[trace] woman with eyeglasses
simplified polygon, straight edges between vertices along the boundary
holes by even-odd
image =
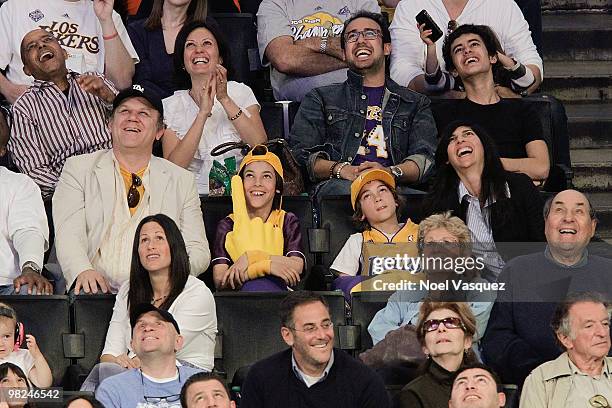
[[[468,305],[462,302],[434,302],[426,299],[422,304],[419,313],[419,320],[416,328],[417,338],[427,358],[422,368],[423,373],[404,387],[398,396],[399,408],[433,408],[446,407],[450,398],[453,374],[459,369],[461,365],[478,361],[472,350],[472,341],[476,333],[476,320]]]
[[[222,143],[243,141],[252,146],[265,142],[267,138],[260,115],[260,106],[250,88],[244,84],[228,80],[231,76],[230,49],[218,25],[212,18],[208,17],[205,21],[195,21],[184,26],[178,34],[175,45],[174,64],[176,74],[181,80],[183,88],[164,100],[165,121],[168,127],[162,139],[164,157],[170,161],[193,172],[195,176],[199,194],[209,194],[209,177],[214,163],[210,153],[212,149]],[[234,159],[236,169],[243,156],[236,150],[217,156],[216,160],[221,163]]]

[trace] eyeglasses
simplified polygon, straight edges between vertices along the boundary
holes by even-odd
[[[607,400],[604,396],[598,394],[594,396],[589,399],[589,403],[592,407],[597,408],[609,408],[610,406]]]
[[[160,408],[163,407],[171,407],[177,404],[173,404],[180,400],[180,394],[174,394],[162,396],[147,396],[142,370],[140,368],[139,372],[140,372],[142,388],[143,392],[143,397],[148,406]],[[177,366],[178,380],[178,384],[181,384],[180,377],[180,370]]]
[[[142,185],[142,181],[140,177],[136,174],[132,173],[132,183],[128,191],[127,196],[127,200],[129,208],[135,208],[138,204],[140,200],[140,194],[137,188]]]
[[[287,327],[290,329],[295,331],[302,332],[307,334],[311,334],[315,333],[318,329],[320,327],[324,330],[328,330],[333,327],[333,322],[331,321],[326,321],[322,323],[321,322],[320,326],[313,324],[309,324],[305,325],[303,329],[297,329],[294,327]]]
[[[345,38],[346,42],[351,43],[358,41],[360,35],[364,35],[363,36],[365,40],[376,40],[379,36],[382,37],[381,31],[377,29],[365,29],[361,31],[352,31],[346,34],[345,33]]]
[[[457,28],[459,24],[458,23],[456,20],[451,20],[448,22],[447,29],[447,35],[449,35]]]
[[[437,330],[442,323],[446,328],[451,329],[460,329],[465,330],[465,327],[461,319],[456,317],[449,317],[442,319],[431,319],[426,321],[423,325],[423,332],[431,332]]]

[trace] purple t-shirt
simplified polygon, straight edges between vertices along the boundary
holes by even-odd
[[[391,159],[388,150],[388,144],[383,132],[382,121],[382,104],[384,93],[384,86],[379,87],[363,87],[364,92],[368,98],[368,104],[365,125],[361,144],[352,165],[358,165],[366,161],[377,162],[386,167],[391,165]]]

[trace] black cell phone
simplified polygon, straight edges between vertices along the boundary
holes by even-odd
[[[425,30],[432,30],[432,34],[429,37],[434,43],[443,36],[443,33],[439,26],[437,25],[427,11],[424,9],[416,15],[416,20],[419,25],[425,24]]]

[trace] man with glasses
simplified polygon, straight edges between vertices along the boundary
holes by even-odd
[[[462,24],[480,24],[490,26],[499,39],[502,51],[504,49],[506,59],[514,58],[531,71],[533,83],[528,84],[528,91],[532,92],[538,88],[543,79],[543,68],[542,59],[538,53],[530,33],[529,26],[517,4],[512,0],[480,0],[476,1],[460,0],[413,0],[399,2],[390,28],[394,49],[391,60],[391,76],[397,83],[423,93],[428,93],[433,86],[428,84],[434,77],[443,82],[444,76],[436,76],[437,72],[428,72],[424,71],[425,64],[426,46],[421,39],[419,28],[415,18],[420,11],[426,10],[433,20],[447,35]],[[438,40],[435,44],[438,63],[438,68],[448,72],[442,64],[442,41]],[[434,80],[433,85],[437,85]]]
[[[497,408],[504,407],[507,399],[501,389],[502,386],[496,374],[488,367],[479,363],[474,363],[462,367],[456,372],[451,391],[451,397],[449,401],[449,408]]]
[[[176,353],[183,345],[183,338],[180,334],[180,329],[172,314],[147,303],[137,305],[129,316],[132,329],[132,338],[131,345],[140,360],[142,366],[138,369],[134,369],[109,377],[102,382],[96,391],[96,397],[106,408],[136,407],[140,408],[159,407],[180,407],[181,388],[187,381],[189,377],[201,371],[197,368],[177,365]]]
[[[382,380],[368,368],[342,351],[333,348],[334,338],[334,329],[327,303],[323,297],[313,292],[301,291],[291,293],[280,303],[281,329],[281,337],[291,348],[260,361],[251,367],[242,388],[241,408],[263,408],[310,407],[324,408],[375,407],[390,407],[388,397]]]
[[[427,98],[398,85],[386,75],[387,59],[391,51],[391,40],[386,22],[382,15],[361,11],[353,15],[345,24],[341,39],[341,45],[349,70],[346,82],[313,89],[304,99],[297,114],[289,137],[289,141],[298,162],[308,173],[311,183],[320,182],[314,189],[318,197],[337,194],[350,194],[350,183],[359,175],[370,169],[383,169],[393,176],[401,192],[406,192],[405,185],[422,183],[429,176],[432,165],[436,136],[435,126]]]
[[[116,292],[121,284],[129,279],[135,231],[141,219],[149,215],[162,213],[173,219],[178,225],[186,244],[192,275],[196,276],[205,271],[210,261],[210,253],[206,237],[200,203],[193,174],[163,159],[152,156],[152,144],[161,137],[164,130],[162,101],[138,84],[118,94],[113,103],[113,110],[109,123],[113,145],[112,149],[69,158],[64,167],[53,198],[53,216],[55,225],[57,258],[69,288],[74,287],[74,293],[98,293],[98,286],[103,293]]]
[[[259,54],[263,64],[271,66],[271,81],[275,99],[280,100],[301,101],[308,92],[316,87],[342,82],[346,77],[346,64],[340,44],[340,36],[345,20],[358,10],[363,9],[379,13],[380,7],[376,0],[328,0],[324,1],[304,0],[263,0],[258,9],[257,18]]]
[[[612,357],[607,356],[611,348],[610,331],[611,309],[607,299],[595,293],[576,293],[571,295],[557,307],[551,323],[554,334],[563,352],[558,358],[540,365],[526,378],[521,395],[521,406],[532,408],[565,407],[591,407],[600,408],[609,407],[612,400]]]

